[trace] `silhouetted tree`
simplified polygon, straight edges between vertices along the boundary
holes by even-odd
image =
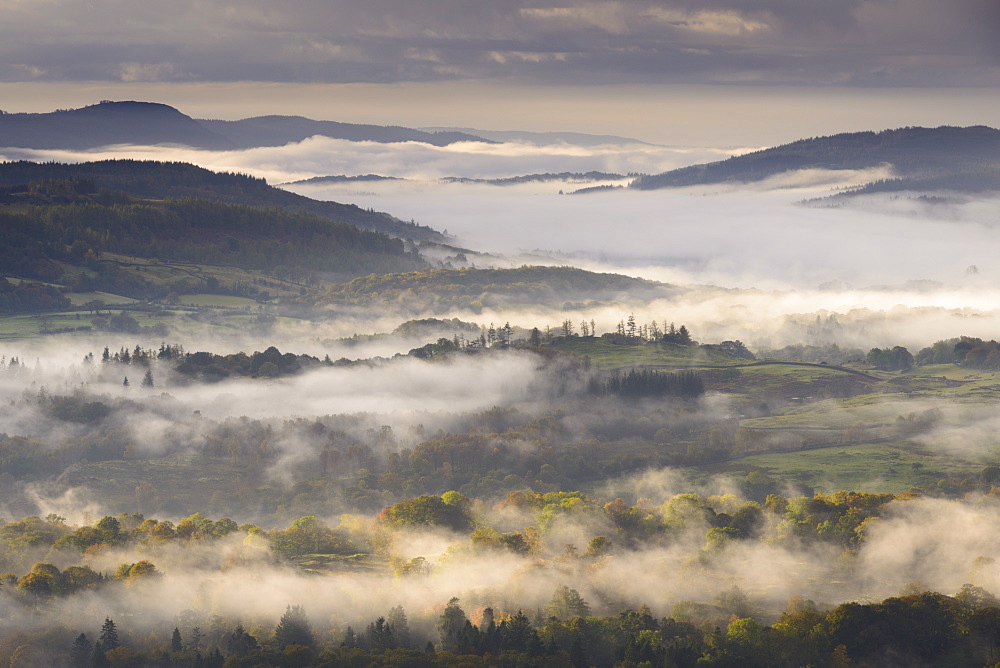
[[[70,666],[73,668],[85,668],[90,665],[94,648],[93,643],[87,638],[86,634],[81,633],[74,641],[70,651]]]
[[[99,637],[101,648],[104,652],[110,651],[120,646],[119,638],[116,626],[113,620],[106,618]]]
[[[456,650],[459,645],[462,632],[468,619],[459,604],[459,599],[453,596],[438,619],[438,627],[441,644],[441,649],[445,651]]]
[[[302,606],[294,606],[288,605],[275,630],[275,640],[278,646],[282,650],[289,645],[313,646],[314,641],[311,629]]]

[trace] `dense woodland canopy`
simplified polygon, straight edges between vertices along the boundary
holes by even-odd
[[[214,172],[188,163],[119,159],[70,164],[22,161],[0,162],[0,186],[22,188],[28,184],[46,181],[79,181],[91,183],[99,190],[127,193],[137,198],[160,199],[198,198],[230,204],[285,209],[292,212],[305,212],[333,221],[416,241],[446,241],[444,236],[428,227],[405,222],[387,214],[370,211],[351,205],[315,200],[270,186],[262,179],[243,174]]]
[[[6,280],[0,299],[0,313],[55,311],[70,305],[55,287],[41,285],[38,281],[56,282],[72,292],[102,291],[137,299],[162,299],[176,288],[216,293],[253,294],[246,281],[223,282],[201,271],[204,266],[235,267],[248,271],[288,274],[293,266],[297,277],[323,274],[349,276],[378,271],[396,271],[427,266],[416,254],[407,251],[402,240],[298,210],[229,204],[202,198],[148,200],[96,188],[92,181],[36,181],[29,185],[0,188],[0,274],[37,281],[12,285]],[[172,284],[142,272],[143,265],[133,258],[146,258],[154,264],[179,262],[187,265],[171,269],[178,275]]]
[[[517,304],[537,304],[555,306],[581,307],[586,304],[625,298],[644,298],[667,297],[675,291],[674,286],[615,274],[597,273],[570,267],[525,266],[511,269],[433,269],[421,271],[367,276],[333,286],[317,300],[319,304],[346,305],[390,304],[412,312],[442,312],[455,307],[477,311],[489,306],[495,308]]]
[[[377,233],[364,231],[347,224],[331,222],[310,214],[233,205],[192,198],[151,202],[107,193],[94,193],[91,183],[73,181],[32,184],[16,209],[0,210],[0,255],[3,259],[0,272],[34,278],[45,278],[54,260],[85,262],[97,266],[101,253],[109,253],[262,269],[283,265],[296,265],[306,269],[359,273],[383,265],[390,268],[422,265],[419,259],[406,255],[401,241]],[[56,200],[46,205],[33,204],[40,198]],[[59,199],[71,202],[59,205]]]

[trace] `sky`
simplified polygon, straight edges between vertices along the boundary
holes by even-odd
[[[711,146],[769,145],[806,135],[907,125],[1000,124],[1000,9],[995,0],[703,0],[554,2],[522,0],[291,0],[286,2],[183,0],[166,3],[143,0],[0,0],[0,108],[10,112],[76,107],[106,99],[140,99],[174,104],[194,117],[238,118],[269,113],[298,114],[329,120],[409,125],[458,125],[497,129],[558,130],[620,134],[665,144]]]

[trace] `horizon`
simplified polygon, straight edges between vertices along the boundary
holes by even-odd
[[[538,2],[416,2],[351,0],[330,6],[295,1],[278,9],[262,2],[182,4],[165,14],[144,1],[122,5],[103,0],[83,6],[66,0],[32,3],[2,0],[6,23],[0,29],[0,99],[5,110],[37,112],[96,103],[103,99],[132,99],[168,103],[193,117],[231,120],[269,114],[298,115],[321,120],[413,127],[454,126],[493,130],[570,131],[627,136],[657,144],[719,148],[772,146],[808,136],[912,126],[1000,124],[1000,16],[990,0],[961,0],[944,5],[923,0],[855,0],[806,9],[780,0],[646,3],[638,0]]]

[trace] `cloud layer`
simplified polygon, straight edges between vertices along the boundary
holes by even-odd
[[[992,0],[863,0],[805,5],[787,0],[667,0],[574,0],[559,2],[512,0],[472,3],[455,0],[346,0],[332,4],[298,0],[278,6],[260,1],[211,3],[183,0],[165,6],[144,0],[128,3],[100,0],[84,4],[65,0],[3,0],[4,26],[0,33],[0,80],[343,82],[377,82],[515,79],[540,83],[688,83],[692,82],[893,85],[995,85],[1000,83],[996,37],[999,18]]]

